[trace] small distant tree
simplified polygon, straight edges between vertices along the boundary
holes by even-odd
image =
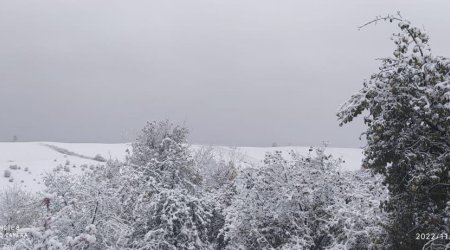
[[[17,142],[18,141],[18,137],[15,135],[14,134],[12,141],[13,142]]]
[[[341,125],[348,123],[365,111],[368,113],[363,119],[367,127],[364,165],[384,175],[391,197],[384,207],[392,214],[389,227],[391,242],[394,249],[421,249],[426,242],[416,239],[416,233],[450,233],[449,224],[450,216],[450,138],[450,61],[446,58],[431,54],[428,35],[421,29],[414,26],[398,14],[379,17],[365,25],[381,21],[397,22],[400,30],[391,37],[396,47],[391,57],[382,58],[379,70],[363,83],[363,88],[346,102],[337,114]]]

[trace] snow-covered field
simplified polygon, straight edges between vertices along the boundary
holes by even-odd
[[[8,186],[17,185],[22,187],[31,191],[37,191],[43,188],[42,178],[46,173],[51,171],[58,166],[64,171],[69,171],[72,173],[80,173],[84,168],[101,164],[105,164],[95,155],[99,155],[106,159],[113,159],[124,160],[126,156],[126,150],[130,148],[130,144],[73,143],[43,142],[16,142],[14,143],[0,143],[0,190]],[[237,147],[213,146],[213,150],[219,155],[227,156],[232,152],[237,152],[244,163],[253,164],[263,161],[266,152],[282,151],[287,156],[289,151],[293,150],[302,154],[307,154],[310,148],[294,146],[286,147]],[[361,149],[347,148],[327,148],[326,152],[336,157],[341,157],[344,161],[342,164],[342,170],[355,170],[361,168],[361,162],[363,157]],[[193,145],[191,149],[196,150],[203,146],[198,145]]]

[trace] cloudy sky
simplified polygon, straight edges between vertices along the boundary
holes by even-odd
[[[361,87],[362,81],[376,71],[378,63],[374,58],[392,55],[393,44],[389,39],[396,27],[385,22],[358,31],[357,26],[380,14],[394,13],[398,10],[406,17],[429,31],[433,53],[450,57],[450,1],[380,0],[305,1],[295,0],[160,0],[156,1],[72,0],[0,0],[0,141],[10,141],[15,134],[22,141],[39,140],[77,142],[119,142],[131,140],[147,120],[170,119],[177,122],[185,122],[191,130],[190,142],[212,144],[268,146],[272,143],[300,145],[315,145],[326,139],[335,147],[356,147],[364,144],[357,139],[364,128],[361,120],[342,128],[338,126],[335,113],[340,104]]]

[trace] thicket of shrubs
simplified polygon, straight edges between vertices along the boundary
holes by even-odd
[[[208,147],[192,151],[186,141],[188,130],[164,121],[148,123],[132,146],[132,151],[125,162],[109,161],[103,166],[87,170],[80,175],[74,175],[60,170],[45,176],[46,192],[34,202],[33,219],[15,217],[6,223],[21,225],[20,233],[26,233],[28,237],[3,242],[4,249],[103,249],[375,249],[383,247],[385,234],[382,224],[386,216],[378,206],[388,197],[379,177],[367,171],[348,172],[337,171],[340,161],[326,154],[323,148],[318,148],[309,155],[302,156],[293,152],[287,160],[279,152],[267,154],[263,164],[242,168],[237,154],[221,157]],[[0,206],[23,206],[22,201],[12,202],[2,194]],[[16,190],[8,192],[20,197],[28,197]],[[14,211],[1,209],[7,217]]]

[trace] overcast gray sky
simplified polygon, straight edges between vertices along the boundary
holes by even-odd
[[[191,130],[190,142],[213,144],[269,146],[273,142],[280,144],[315,145],[326,139],[335,147],[356,147],[364,144],[357,139],[364,128],[361,120],[342,128],[338,126],[335,113],[339,105],[361,87],[362,81],[376,71],[378,63],[374,58],[391,55],[393,45],[389,39],[396,26],[383,23],[358,31],[356,27],[380,14],[395,13],[398,9],[406,17],[429,31],[433,53],[450,57],[450,1],[381,0],[279,1],[269,0],[161,0],[157,1],[69,0],[0,0],[0,141],[10,141],[15,134],[23,141],[37,140],[79,142],[118,142],[131,140],[146,121],[168,118],[177,122],[185,122]]]

